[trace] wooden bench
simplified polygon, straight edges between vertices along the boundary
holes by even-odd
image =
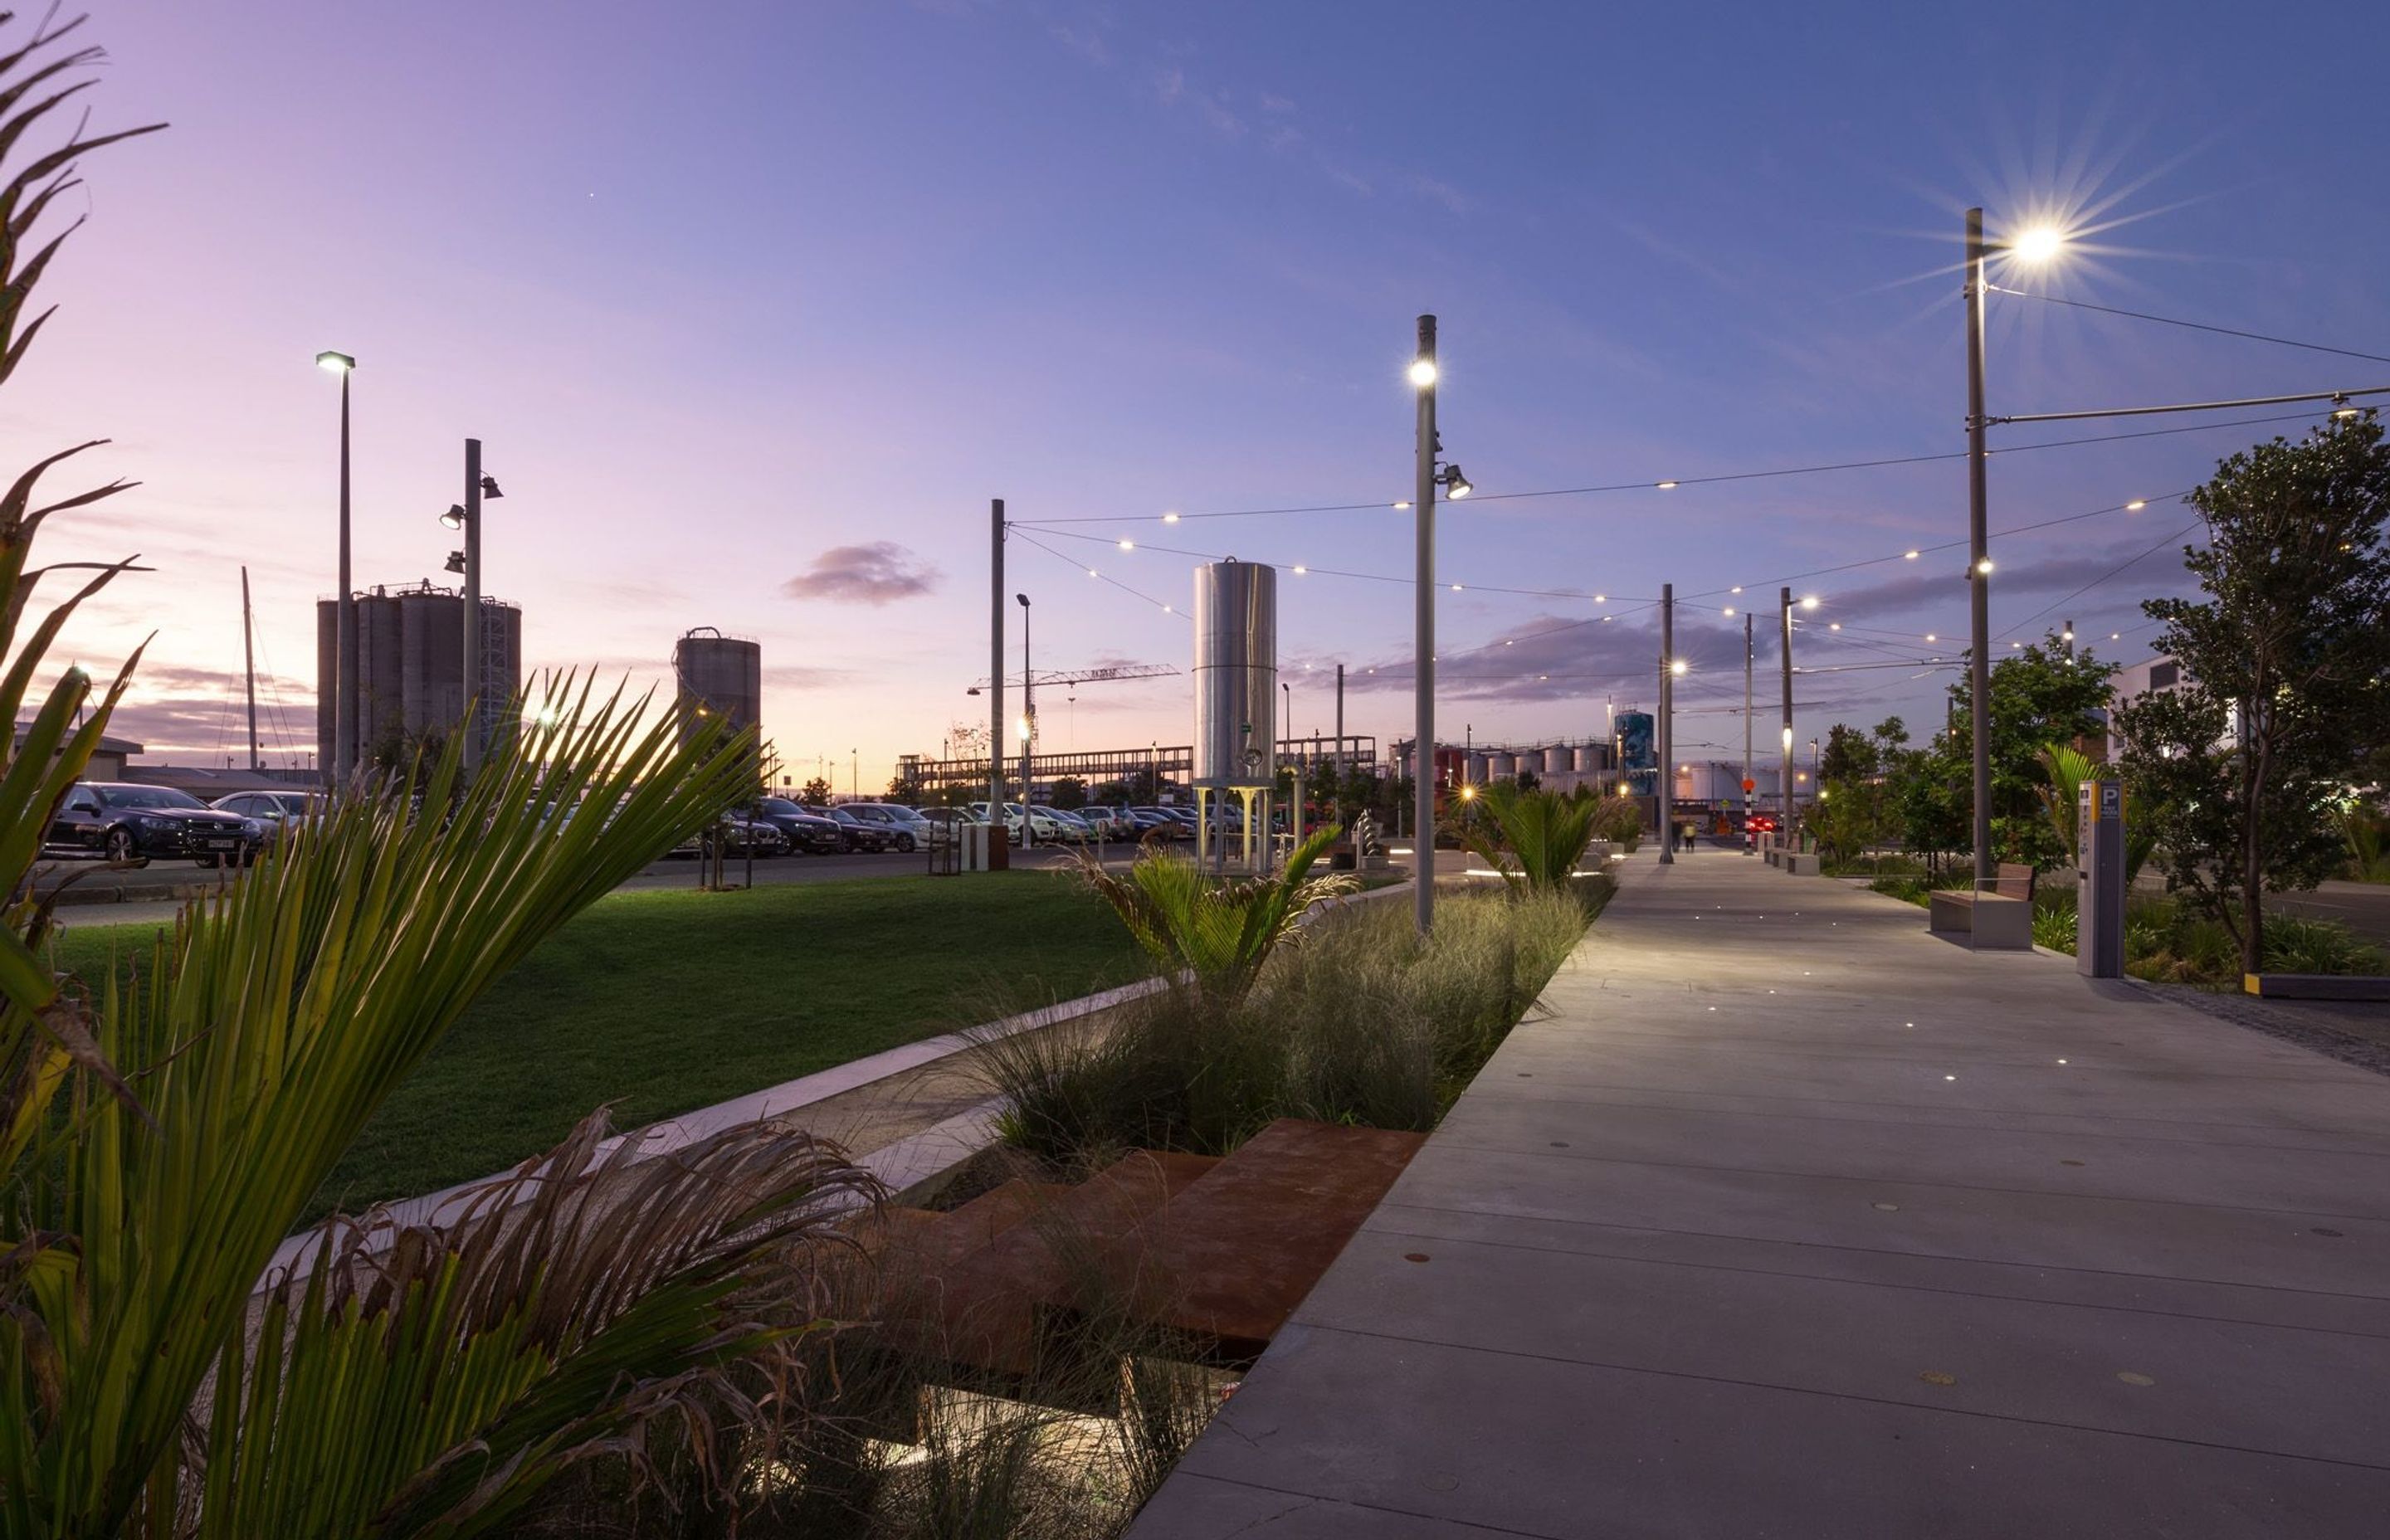
[[[2033,906],[2031,899],[2032,866],[2004,863],[1998,865],[1993,888],[1988,891],[1937,891],[1929,894],[1929,930],[1939,935],[1966,937],[1969,947],[1979,950],[2031,950]]]

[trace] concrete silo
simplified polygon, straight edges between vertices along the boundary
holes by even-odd
[[[445,736],[460,726],[466,711],[463,670],[463,596],[456,591],[425,584],[393,590],[380,585],[354,596],[359,676],[349,684],[355,695],[356,764],[372,764],[378,751],[407,754],[434,736]],[[522,617],[519,608],[484,597],[482,607],[480,704],[486,742],[495,745],[503,739],[507,712],[520,685]],[[328,770],[337,762],[335,716],[339,693],[336,650],[337,604],[327,598],[318,601],[318,763]]]
[[[760,733],[762,707],[761,645],[755,640],[727,636],[714,627],[695,627],[675,641],[674,662],[683,741],[690,740],[703,725],[717,718],[726,720],[733,731],[753,727]]]

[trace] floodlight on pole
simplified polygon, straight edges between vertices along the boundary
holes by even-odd
[[[1415,387],[1422,389],[1432,388],[1436,384],[1439,377],[1438,366],[1433,357],[1422,356],[1415,360],[1408,369],[1408,379]]]
[[[456,504],[439,516],[439,521],[443,526],[451,530],[460,530],[464,528],[467,520],[466,511],[461,504]]]

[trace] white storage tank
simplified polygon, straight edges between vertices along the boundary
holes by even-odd
[[[1554,746],[1544,751],[1541,756],[1543,771],[1548,774],[1567,774],[1577,768],[1574,751],[1566,746]]]
[[[1509,753],[1495,752],[1488,755],[1486,759],[1487,779],[1508,778],[1514,776],[1518,768],[1516,757]]]
[[[1231,558],[1197,567],[1194,575],[1195,648],[1193,675],[1195,715],[1191,785],[1214,789],[1270,786],[1276,777],[1274,716],[1278,703],[1275,638],[1275,568]]]

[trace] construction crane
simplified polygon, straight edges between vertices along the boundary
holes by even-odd
[[[1073,670],[1035,673],[1028,681],[1034,687],[1067,686],[1074,692],[1076,684],[1137,680],[1178,675],[1182,671],[1168,665],[1124,664]],[[983,675],[970,687],[968,694],[979,695],[989,687],[989,680]],[[1019,687],[1022,677],[1008,675],[1005,682],[1008,687]]]

